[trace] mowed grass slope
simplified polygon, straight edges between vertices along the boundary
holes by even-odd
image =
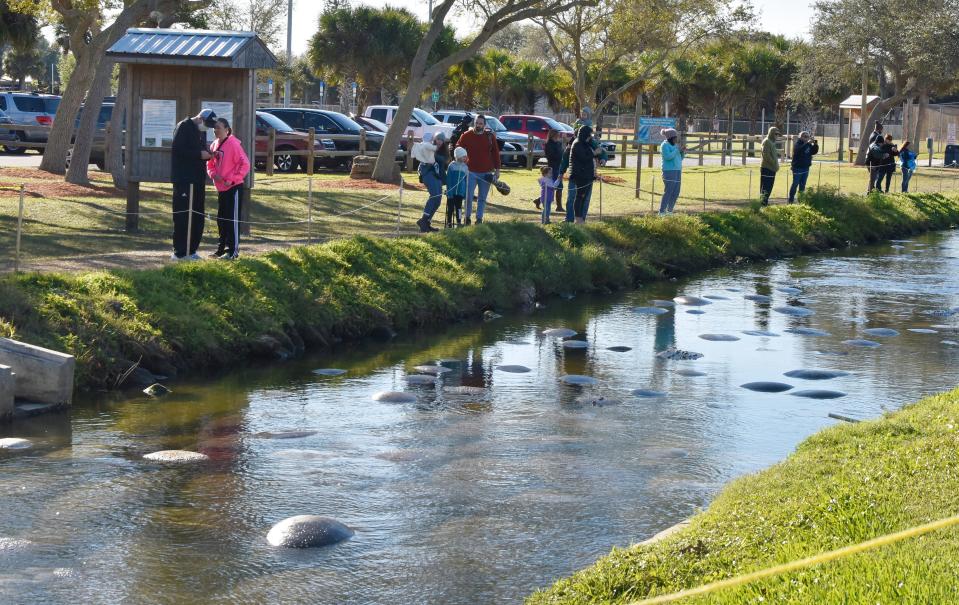
[[[619,604],[690,588],[850,545],[959,513],[959,394],[958,390],[932,397],[876,421],[833,427],[806,440],[783,462],[757,474],[740,478],[729,485],[706,511],[693,518],[689,526],[655,544],[614,550],[591,567],[529,597],[528,605]],[[680,603],[927,604],[954,604],[959,590],[959,528],[950,528],[802,570],[685,600]]]
[[[427,236],[384,238],[360,236],[244,258],[231,263],[213,261],[174,264],[159,269],[61,274],[39,272],[0,277],[0,334],[75,354],[78,360],[77,383],[80,388],[113,388],[124,371],[137,362],[155,373],[172,375],[179,370],[202,372],[270,353],[263,340],[279,341],[286,350],[323,346],[335,340],[360,337],[382,328],[401,329],[442,324],[452,319],[478,317],[486,309],[503,310],[562,292],[617,289],[668,276],[684,274],[741,259],[759,259],[844,246],[954,225],[959,221],[959,201],[937,195],[846,197],[824,189],[809,197],[805,204],[684,216],[623,218],[581,226],[562,223],[544,228],[528,222],[491,223]]]

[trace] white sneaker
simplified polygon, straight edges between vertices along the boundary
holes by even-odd
[[[186,257],[180,257],[178,256],[174,253],[172,253],[170,258],[174,261],[179,261],[184,259]]]

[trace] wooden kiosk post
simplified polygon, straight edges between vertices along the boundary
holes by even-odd
[[[127,96],[124,172],[128,183],[126,227],[128,231],[137,231],[140,182],[169,183],[171,176],[171,147],[174,130],[178,121],[197,115],[202,108],[211,108],[218,116],[227,118],[253,164],[255,160],[255,115],[256,105],[255,70],[275,68],[276,58],[258,36],[251,32],[220,32],[216,31],[138,28],[129,30],[106,53],[109,60],[127,66],[126,88],[118,93]],[[254,185],[254,173],[251,169],[244,186],[241,220],[248,221],[250,209],[250,190]],[[248,223],[244,223],[242,232],[249,233]],[[209,130],[208,141],[212,142],[213,136]]]

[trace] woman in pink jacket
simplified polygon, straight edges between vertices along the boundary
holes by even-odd
[[[218,192],[218,208],[217,223],[219,235],[218,249],[211,256],[221,259],[231,260],[237,258],[239,251],[239,224],[241,192],[245,178],[250,170],[250,162],[239,140],[233,136],[229,123],[225,118],[218,118],[214,127],[216,139],[211,146],[211,158],[207,163],[207,172]]]

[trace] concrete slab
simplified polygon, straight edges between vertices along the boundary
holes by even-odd
[[[16,375],[15,397],[33,402],[68,405],[72,403],[75,360],[73,356],[5,338],[0,338],[0,364],[11,367]]]
[[[16,378],[11,367],[6,365],[0,365],[0,422],[5,422],[12,418],[14,411],[14,402],[15,384]]]

